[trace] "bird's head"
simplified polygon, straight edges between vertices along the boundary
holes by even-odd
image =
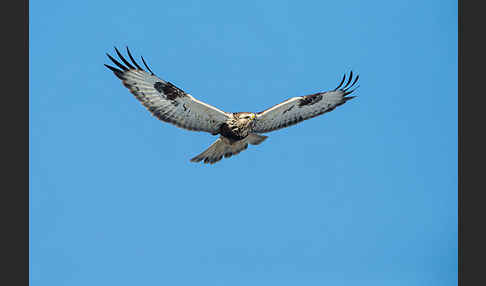
[[[243,113],[240,113],[238,117],[240,119],[242,119],[246,121],[252,121],[256,118],[256,114],[247,112]]]
[[[256,114],[252,113],[248,113],[250,114],[247,114],[247,118],[251,121],[252,121],[256,118]]]
[[[254,119],[256,118],[256,114],[248,112],[238,112],[240,113],[235,113],[233,114],[236,121],[235,122],[239,128],[247,128],[254,123]]]

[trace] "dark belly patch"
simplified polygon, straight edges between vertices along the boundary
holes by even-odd
[[[232,140],[238,141],[244,139],[245,137],[238,134],[238,133],[231,129],[227,123],[222,123],[219,129],[219,134]]]

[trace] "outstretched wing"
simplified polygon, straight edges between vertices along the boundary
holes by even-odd
[[[123,85],[129,89],[132,94],[155,116],[160,120],[171,123],[179,127],[196,131],[205,131],[213,134],[217,133],[220,125],[226,121],[228,114],[212,106],[198,100],[172,84],[161,79],[154,75],[142,57],[142,61],[149,72],[145,71],[135,62],[127,46],[127,53],[132,63],[127,61],[115,47],[115,50],[124,65],[119,62],[108,54],[107,55],[115,64],[118,68],[105,64],[106,67],[113,71],[116,76],[122,80]]]
[[[351,84],[353,78],[353,74],[351,70],[347,83],[341,88],[346,78],[346,74],[337,88],[331,91],[323,92],[305,96],[295,97],[289,99],[264,111],[257,114],[252,130],[254,133],[263,133],[272,131],[293,125],[300,122],[317,116],[333,110],[356,96],[345,97],[353,92],[358,87],[351,89],[359,79],[359,74]]]

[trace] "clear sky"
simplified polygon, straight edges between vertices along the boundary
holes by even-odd
[[[30,1],[30,285],[222,285],[457,285],[457,1],[103,1],[52,1]],[[142,54],[154,72],[201,100],[229,112],[261,111],[288,98],[333,89],[344,73],[353,70],[361,75],[357,98],[327,114],[272,133],[264,143],[214,165],[194,164],[188,160],[206,149],[217,137],[204,133],[186,131],[154,119],[103,64],[109,63],[105,53],[128,45],[138,59]]]

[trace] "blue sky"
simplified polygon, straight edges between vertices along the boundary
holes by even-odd
[[[146,1],[117,1],[32,1],[30,5],[30,285],[448,285],[457,285],[457,1]],[[155,73],[201,100],[229,112],[261,111],[286,99],[335,88],[344,73],[352,70],[361,74],[357,98],[330,113],[270,134],[265,142],[212,166],[188,162],[217,139],[209,134],[186,131],[154,119],[103,65],[109,62],[104,53],[128,46],[136,57],[143,55]]]

